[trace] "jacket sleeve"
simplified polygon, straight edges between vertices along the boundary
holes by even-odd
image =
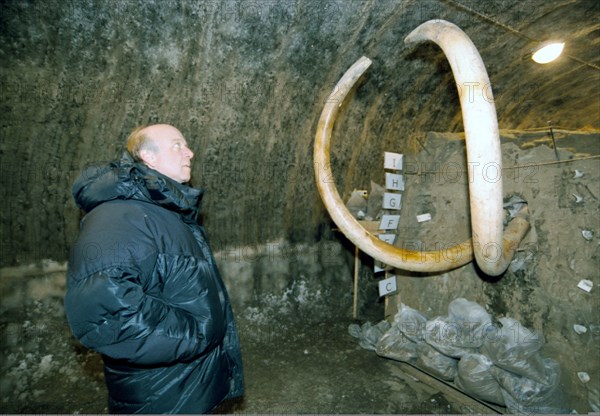
[[[74,334],[85,346],[109,357],[139,365],[153,365],[192,360],[220,343],[224,334],[211,326],[210,318],[194,316],[190,312],[169,304],[163,300],[146,294],[134,269],[124,266],[108,268],[81,279],[70,282],[65,299],[65,311]]]

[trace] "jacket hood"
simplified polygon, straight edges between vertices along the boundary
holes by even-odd
[[[181,184],[142,164],[134,161],[126,151],[119,161],[103,165],[91,166],[85,169],[74,182],[72,189],[72,194],[78,207],[87,212],[104,202],[119,199],[130,199],[153,203],[180,214],[187,220],[196,221],[200,207],[201,200],[204,190]]]

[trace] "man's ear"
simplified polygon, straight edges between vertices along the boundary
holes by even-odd
[[[141,160],[149,167],[153,169],[156,161],[156,155],[153,151],[144,149],[139,152]]]

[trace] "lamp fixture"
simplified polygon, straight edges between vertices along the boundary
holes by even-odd
[[[545,64],[553,61],[558,58],[561,54],[564,48],[565,43],[560,41],[550,41],[540,44],[534,51],[532,57],[534,61],[541,64]]]

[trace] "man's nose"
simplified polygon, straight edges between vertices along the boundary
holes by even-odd
[[[192,159],[194,156],[194,154],[192,150],[186,147],[186,152],[185,156],[189,158],[190,159]]]

